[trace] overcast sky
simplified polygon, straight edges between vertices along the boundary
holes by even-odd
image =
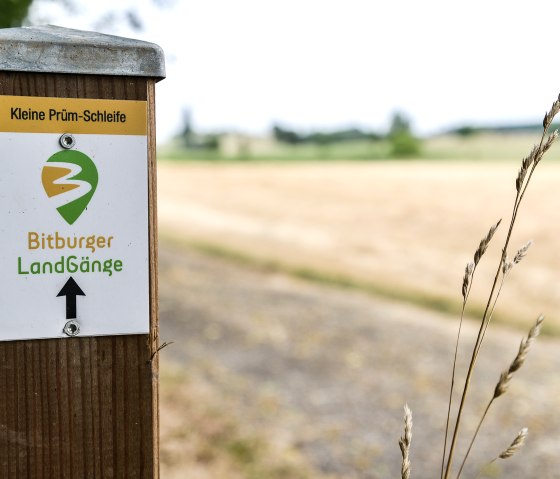
[[[155,42],[165,49],[167,60],[167,77],[157,88],[158,133],[161,140],[169,139],[179,128],[183,108],[191,108],[195,128],[202,130],[232,129],[264,134],[275,121],[290,127],[311,129],[357,126],[378,130],[386,128],[391,114],[398,110],[408,114],[417,133],[428,134],[462,124],[488,124],[539,121],[560,90],[560,62],[557,46],[560,35],[560,2],[537,0],[528,1],[474,0],[459,2],[448,0],[411,0],[391,1],[357,0],[176,0],[167,8],[158,8],[153,1],[75,0],[81,11],[71,16],[46,0],[32,18],[72,28],[90,29],[105,11],[135,4],[145,24],[142,32],[134,32],[123,26],[109,32]]]

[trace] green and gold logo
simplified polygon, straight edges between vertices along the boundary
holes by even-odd
[[[85,154],[76,150],[65,150],[56,153],[50,157],[42,170],[42,183],[48,197],[57,199],[59,205],[56,209],[67,223],[71,225],[80,217],[87,207],[96,190],[98,182],[98,171],[93,161]]]

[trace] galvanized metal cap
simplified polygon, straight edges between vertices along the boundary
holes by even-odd
[[[158,45],[138,40],[92,32],[71,29],[50,25],[45,26],[0,29],[0,70],[45,73],[62,73],[100,75],[138,76],[165,79],[165,63],[163,50]]]

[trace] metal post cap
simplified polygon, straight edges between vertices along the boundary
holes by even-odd
[[[159,80],[165,78],[165,63],[163,50],[158,45],[143,41],[93,32],[70,29],[51,25],[46,26],[0,29],[0,71],[10,71],[44,73],[58,73],[100,75],[135,76],[155,78]]]

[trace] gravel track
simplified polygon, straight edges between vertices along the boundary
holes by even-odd
[[[162,352],[162,363],[172,362],[209,380],[217,394],[235,398],[235,409],[230,412],[271,441],[293,444],[318,470],[338,477],[370,479],[400,477],[400,453],[397,442],[402,432],[402,407],[407,402],[413,411],[412,476],[416,479],[438,478],[453,348],[457,330],[457,319],[352,291],[315,285],[268,271],[261,271],[163,242],[160,253],[160,278],[161,340],[175,342]],[[463,477],[474,477],[478,468],[507,447],[522,426],[530,427],[526,447],[514,458],[494,464],[489,477],[526,478],[560,478],[559,433],[560,343],[557,339],[538,338],[525,365],[513,379],[509,392],[494,404]],[[492,392],[501,370],[510,365],[523,333],[491,326],[477,368],[463,432],[471,431]],[[468,345],[476,333],[476,323],[467,323],[461,350],[461,372],[468,357]]]

